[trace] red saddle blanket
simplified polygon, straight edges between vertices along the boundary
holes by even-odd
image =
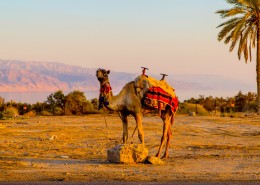
[[[176,96],[172,96],[163,90],[162,88],[158,87],[152,87],[148,89],[149,90],[145,93],[144,100],[144,104],[149,107],[155,109],[164,110],[167,104],[168,105],[171,107],[172,111],[172,112],[176,112],[178,107],[178,99]]]

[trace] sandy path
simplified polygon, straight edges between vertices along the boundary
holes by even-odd
[[[170,151],[170,158],[165,165],[160,166],[156,166],[144,164],[135,164],[129,165],[108,163],[106,159],[106,150],[121,142],[122,126],[118,117],[113,115],[104,116],[98,115],[90,115],[79,117],[37,117],[23,120],[5,121],[0,121],[0,182],[9,181],[108,181],[149,182],[188,181],[231,181],[235,180],[240,181],[260,181],[260,118],[234,118],[200,117],[177,116],[173,130],[174,137],[172,143],[172,148]],[[161,136],[162,128],[161,120],[157,117],[153,116],[144,118],[145,141],[150,155],[154,155],[157,151]],[[129,135],[131,135],[135,127],[134,119],[130,117],[129,124]],[[138,143],[137,132],[133,138],[130,138],[130,142]],[[107,123],[108,127],[106,129],[105,119]]]

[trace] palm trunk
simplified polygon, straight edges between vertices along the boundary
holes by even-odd
[[[256,64],[256,72],[257,88],[257,114],[260,115],[260,23],[258,23],[257,38],[257,49]]]

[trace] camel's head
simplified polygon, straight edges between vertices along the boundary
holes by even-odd
[[[96,72],[96,76],[100,83],[100,87],[99,104],[99,109],[100,109],[104,106],[102,105],[108,106],[109,104],[109,100],[113,94],[112,93],[112,89],[109,82],[108,75],[110,72],[110,70],[100,69],[99,68]]]
[[[100,83],[106,82],[104,81],[108,81],[108,75],[110,72],[110,70],[101,69],[100,68],[96,71],[96,75],[97,79],[101,82]]]

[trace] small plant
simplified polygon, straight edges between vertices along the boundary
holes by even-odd
[[[197,104],[187,103],[182,103],[184,104],[180,104],[179,112],[177,113],[182,114],[188,114],[191,112],[197,113],[195,114],[198,115],[204,116],[209,115],[208,111],[201,105]]]
[[[45,116],[52,116],[53,114],[47,111],[43,110],[44,111],[41,111],[40,115]]]
[[[19,116],[18,109],[14,107],[10,106],[9,106],[6,108],[5,109],[2,113],[2,118],[5,119],[12,119]]]
[[[26,113],[25,112],[24,117],[32,117],[36,116],[36,115],[35,111],[30,111]]]

